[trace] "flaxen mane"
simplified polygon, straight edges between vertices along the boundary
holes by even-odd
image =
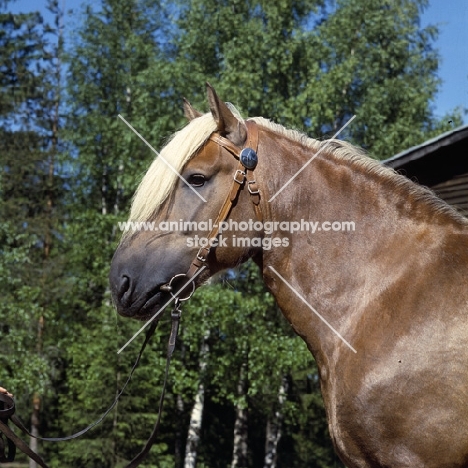
[[[167,198],[173,189],[184,166],[217,128],[211,112],[193,120],[187,125],[173,135],[153,162],[142,180],[133,198],[129,221],[148,221],[159,207]]]
[[[311,138],[299,131],[287,129],[280,125],[261,117],[251,119],[259,125],[292,140],[312,149],[312,151],[316,152],[323,148],[324,154],[331,155],[336,158],[343,161],[347,164],[351,164],[357,169],[379,178],[383,183],[387,183],[395,192],[399,192],[407,197],[411,196],[416,202],[425,204],[436,213],[447,216],[457,223],[468,225],[468,219],[457,212],[454,208],[447,204],[434,194],[429,188],[415,184],[405,177],[398,173],[393,169],[385,166],[376,160],[371,158],[366,155],[365,151],[345,141],[339,140],[318,140]]]
[[[175,133],[161,151],[160,155],[154,160],[141,182],[134,196],[129,221],[149,221],[173,190],[183,168],[216,129],[216,124],[210,112],[193,120],[179,131]],[[427,204],[439,213],[447,215],[456,221],[464,224],[468,223],[468,219],[460,215],[452,208],[440,200],[428,189],[414,184],[393,170],[382,165],[377,161],[366,156],[364,151],[344,141],[338,140],[316,140],[296,130],[289,130],[260,116],[252,119],[259,125],[294,141],[298,142],[316,152],[324,147],[324,154],[329,154],[377,177],[389,184],[395,190],[402,191],[417,200]],[[230,105],[231,110],[242,120],[237,110]]]

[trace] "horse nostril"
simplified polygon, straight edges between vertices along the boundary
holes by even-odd
[[[124,275],[123,275],[121,280],[120,285],[118,292],[118,296],[121,301],[123,297],[124,297],[129,290],[130,288],[130,279],[128,276]]]

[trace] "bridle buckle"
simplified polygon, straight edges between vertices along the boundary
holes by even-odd
[[[252,181],[248,181],[248,187],[247,185],[248,190],[251,195],[256,195],[260,193],[260,192],[257,185],[257,188],[252,190],[251,185],[256,184],[256,180],[250,180]]]
[[[244,181],[245,179],[246,173],[240,169],[237,169],[233,177],[234,181],[241,185]],[[240,179],[239,179],[236,177],[240,174],[242,178]]]
[[[206,258],[209,253],[210,249],[209,247],[201,247],[198,252],[196,256],[197,259],[202,262],[206,262]],[[205,253],[203,253],[201,252],[205,251]]]

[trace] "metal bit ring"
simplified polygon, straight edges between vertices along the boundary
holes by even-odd
[[[184,288],[183,286],[184,282],[181,286],[176,287],[173,283],[174,280],[179,279],[185,278],[188,276],[184,273],[176,275],[171,279],[167,285],[169,291],[172,297],[180,302],[184,302],[190,299],[195,291],[195,285],[194,281],[188,282]],[[182,292],[186,289],[190,287],[190,283],[193,289],[185,296],[182,296]],[[173,293],[174,290],[176,290],[176,294]],[[170,291],[169,287],[171,288]]]

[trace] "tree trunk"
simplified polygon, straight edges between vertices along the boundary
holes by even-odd
[[[282,433],[283,412],[282,411],[288,388],[288,382],[285,376],[283,377],[279,388],[277,401],[275,408],[274,414],[269,417],[267,422],[266,435],[265,451],[264,468],[276,468],[277,460],[277,449]]]
[[[34,393],[33,398],[32,404],[31,427],[31,434],[36,437],[39,436],[39,422],[41,398],[38,393]],[[38,453],[38,441],[35,437],[30,437],[30,441],[29,445],[31,449],[36,453]],[[38,468],[37,462],[29,458],[29,468]]]
[[[181,424],[176,424],[175,447],[175,468],[183,468],[183,448],[184,444],[183,439],[183,428]],[[183,399],[179,393],[176,397],[176,411],[178,421],[182,421],[183,419],[185,405]]]
[[[208,337],[209,339],[209,331],[204,336],[200,352],[200,362],[199,366],[200,372],[200,381],[191,414],[185,453],[184,468],[195,468],[202,424],[205,388],[204,383],[204,374],[206,369],[209,350]]]
[[[248,409],[246,405],[247,388],[248,384],[247,379],[247,365],[245,361],[241,367],[237,390],[238,392],[239,402],[236,407],[236,415],[234,429],[234,444],[231,468],[247,468],[248,464],[248,413]]]

